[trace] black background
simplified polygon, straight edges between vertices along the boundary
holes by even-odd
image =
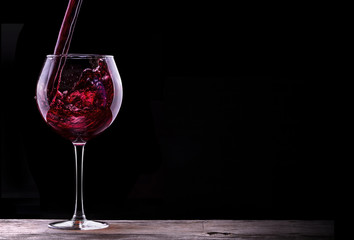
[[[114,55],[123,82],[124,94],[122,108],[117,118],[110,128],[87,144],[85,160],[85,201],[86,215],[90,218],[103,219],[332,219],[336,217],[334,206],[334,178],[335,160],[330,157],[325,139],[324,122],[317,114],[323,106],[320,96],[320,87],[316,82],[325,71],[321,66],[322,44],[316,32],[320,24],[304,10],[281,6],[277,8],[258,6],[199,5],[195,7],[181,3],[175,6],[129,5],[103,0],[97,3],[87,0],[83,4],[69,52],[107,54]],[[34,100],[36,83],[46,54],[52,54],[67,2],[63,1],[38,1],[28,4],[1,8],[4,23],[17,23],[24,24],[18,39],[15,59],[2,65],[1,157],[2,165],[0,218],[68,218],[72,214],[74,194],[74,165],[72,144],[54,133],[41,118]]]

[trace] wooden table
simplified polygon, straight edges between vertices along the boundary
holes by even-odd
[[[56,239],[60,240],[79,239],[142,239],[146,240],[157,239],[162,239],[166,240],[173,239],[184,239],[189,240],[194,239],[198,240],[203,239],[215,239],[262,240],[325,240],[334,239],[334,221],[310,221],[288,220],[187,220],[170,220],[166,221],[158,220],[106,220],[110,225],[108,229],[84,231],[56,230],[47,228],[47,224],[55,220],[21,219],[0,219],[0,239],[29,239],[34,240],[43,239],[47,240]]]

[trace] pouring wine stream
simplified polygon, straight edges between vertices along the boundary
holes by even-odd
[[[65,65],[66,57],[69,51],[71,41],[77,20],[81,6],[83,0],[69,0],[69,2],[59,33],[55,47],[54,51],[54,55],[63,55],[55,65],[53,72],[54,74],[51,75],[51,81],[49,81],[48,91],[49,95],[48,98],[54,102],[56,94],[59,89],[61,76],[62,71]]]
[[[65,54],[64,55],[68,53],[72,37],[76,23],[81,6],[82,2],[82,0],[70,0],[64,17],[58,37],[54,52],[55,55],[61,54]]]

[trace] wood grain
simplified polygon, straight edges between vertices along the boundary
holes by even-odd
[[[334,221],[328,221],[271,220],[254,220],[250,221],[236,220],[170,220],[166,221],[158,220],[133,220],[129,221],[121,220],[106,220],[110,225],[108,229],[84,231],[57,230],[47,228],[48,223],[58,220],[18,219],[2,219],[0,222],[0,239],[29,239],[34,240],[45,239],[49,240],[56,239],[64,240],[79,239],[142,239],[146,240],[159,239],[163,239],[167,240],[174,239],[178,240],[183,239],[194,239],[198,240],[205,239],[219,239],[258,240],[256,239],[271,240],[330,240],[334,239]]]

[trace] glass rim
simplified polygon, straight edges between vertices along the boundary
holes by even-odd
[[[57,58],[64,57],[72,59],[83,59],[100,58],[113,58],[113,55],[109,55],[95,54],[83,54],[75,53],[71,53],[69,54],[50,54],[45,56],[48,58]]]

